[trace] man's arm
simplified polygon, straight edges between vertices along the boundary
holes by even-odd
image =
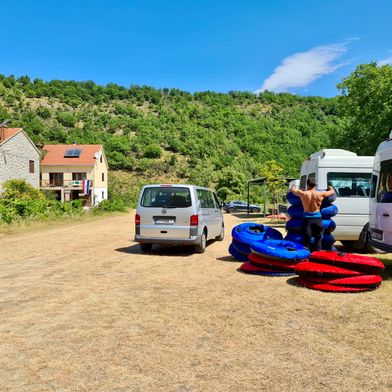
[[[328,186],[328,190],[324,192],[324,195],[322,196],[327,197],[332,196],[335,192],[332,186]]]
[[[298,196],[303,193],[303,191],[299,189],[294,185],[293,185],[290,190],[293,194]]]

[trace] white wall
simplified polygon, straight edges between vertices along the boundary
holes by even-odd
[[[99,204],[102,201],[107,199],[108,197],[108,192],[107,188],[95,188],[95,186],[93,190],[94,198],[94,204],[95,206]]]

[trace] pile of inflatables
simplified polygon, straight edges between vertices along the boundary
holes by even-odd
[[[233,240],[229,248],[230,254],[239,261],[246,262],[240,267],[240,271],[247,273],[262,275],[279,276],[294,275],[296,264],[301,261],[306,260],[311,253],[300,244],[282,239],[282,235],[278,230],[256,223],[243,223],[233,228],[232,233]]]
[[[286,224],[286,230],[288,233],[285,238],[287,240],[297,242],[303,245],[303,235],[301,234],[303,218],[303,214],[304,212],[300,198],[291,192],[289,192],[286,197],[287,200],[290,205],[288,209],[288,215],[290,216],[290,220]],[[331,233],[336,229],[336,223],[331,218],[335,216],[338,212],[338,208],[333,203],[336,199],[336,194],[324,199],[322,203],[320,211],[322,216],[323,228],[324,230],[321,241],[321,248],[325,250],[332,250],[335,239]]]
[[[374,289],[380,285],[382,281],[381,272],[385,267],[381,261],[375,258],[356,254],[341,253],[336,251],[316,251],[311,254],[309,261],[298,263],[295,270],[299,277],[299,283],[304,287],[311,289],[324,291],[347,292],[353,292],[368,291]]]
[[[354,254],[348,254],[335,251],[317,251],[312,253],[300,243],[282,238],[282,234],[276,229],[257,223],[243,223],[234,227],[232,231],[232,241],[229,248],[230,254],[239,261],[244,262],[238,270],[242,272],[259,275],[278,276],[299,275],[299,283],[304,287],[316,290],[342,292],[356,292],[367,291],[377,288],[382,282],[381,272],[384,268],[383,263],[376,258]]]

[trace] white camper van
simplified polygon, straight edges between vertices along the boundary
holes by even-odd
[[[392,137],[391,132],[390,139],[380,144],[376,152],[371,182],[372,182],[370,204],[370,240],[372,245],[376,248],[388,252],[392,252]]]
[[[306,182],[308,178],[315,178],[319,190],[325,190],[330,185],[333,187],[337,195],[335,203],[339,211],[337,215],[334,219],[337,225],[334,235],[337,241],[341,241],[347,245],[362,248],[368,245],[369,200],[370,190],[370,181],[373,165],[374,157],[370,156],[357,156],[357,154],[349,151],[338,149],[324,149],[311,155],[302,165],[300,179],[300,189],[306,190]]]

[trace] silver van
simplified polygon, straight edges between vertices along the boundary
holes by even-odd
[[[153,244],[186,245],[194,245],[196,252],[201,253],[205,251],[207,241],[211,239],[222,241],[224,237],[224,224],[221,206],[215,193],[210,189],[193,185],[167,184],[163,185],[147,185],[142,188],[138,202],[135,219],[135,241],[139,242],[142,251],[150,251]]]

